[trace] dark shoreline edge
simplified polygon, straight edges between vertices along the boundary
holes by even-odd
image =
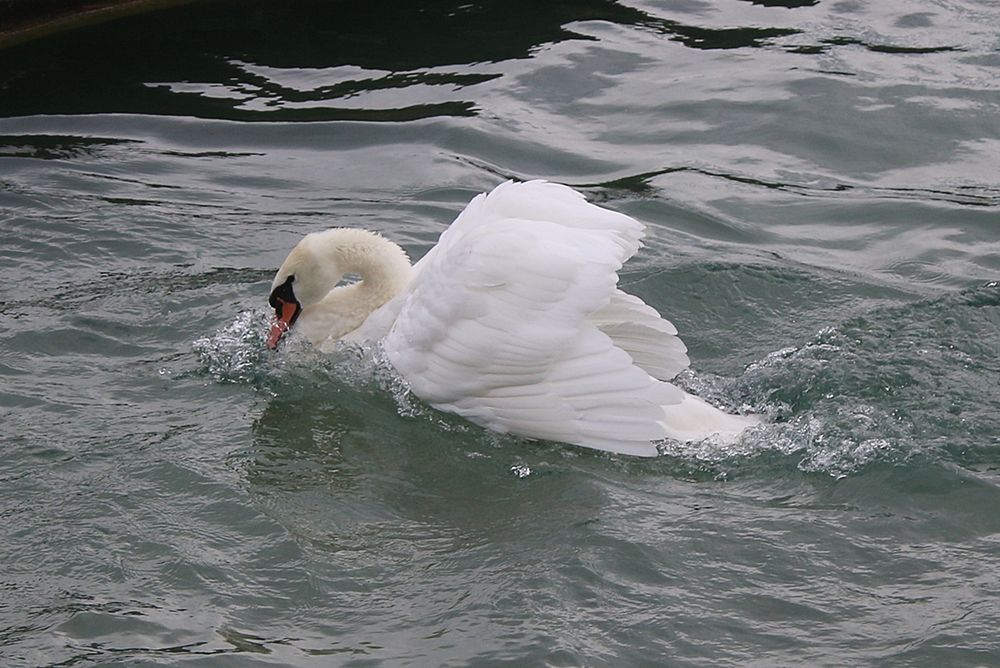
[[[193,2],[195,0],[0,0],[0,48],[12,46],[60,32],[161,8]]]

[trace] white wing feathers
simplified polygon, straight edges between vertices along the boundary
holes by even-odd
[[[619,268],[639,247],[644,226],[630,217],[594,206],[565,186],[536,181],[521,184],[507,183],[474,199],[418,265],[415,280],[392,307],[399,313],[383,344],[391,362],[409,382],[415,394],[439,409],[454,412],[491,429],[634,455],[656,456],[655,441],[666,437],[664,406],[683,402],[684,392],[660,379],[668,379],[687,366],[686,351],[673,326],[642,301],[616,289]]]
[[[544,221],[565,227],[567,232],[589,230],[599,234],[617,248],[612,254],[622,264],[639,249],[645,227],[633,218],[588,203],[582,194],[566,186],[537,180],[523,183],[505,182],[486,194],[480,194],[471,201],[447,230],[442,235],[435,249],[473,230],[491,226],[500,220],[510,219]]]
[[[660,380],[669,381],[690,365],[686,347],[677,335],[677,331],[673,324],[662,318],[658,312],[635,296],[616,290],[608,305],[591,314],[587,319],[611,338],[618,347],[629,353],[635,363],[652,376]]]

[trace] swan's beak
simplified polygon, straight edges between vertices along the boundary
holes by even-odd
[[[276,319],[271,328],[267,341],[267,347],[272,350],[276,349],[281,338],[290,328],[294,323],[301,311],[301,307],[298,302],[287,302],[277,297],[275,306],[276,314]]]

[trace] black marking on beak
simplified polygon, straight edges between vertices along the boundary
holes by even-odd
[[[272,291],[269,298],[269,303],[271,307],[275,309],[276,316],[280,318],[282,314],[281,303],[293,303],[302,308],[295,296],[292,285],[295,279],[295,275],[289,275],[284,282]]]

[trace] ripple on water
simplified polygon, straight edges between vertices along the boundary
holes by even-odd
[[[722,404],[763,413],[771,421],[748,432],[737,444],[725,445],[709,440],[698,444],[667,444],[665,453],[710,465],[730,464],[766,453],[795,457],[799,470],[845,477],[876,461],[896,465],[920,458],[949,461],[972,467],[997,459],[995,440],[988,437],[1000,428],[1000,387],[996,382],[1000,345],[995,334],[1000,323],[1000,293],[995,282],[944,297],[878,310],[823,330],[805,345],[778,350],[749,365],[741,376],[732,380],[688,374],[680,379],[682,386]]]
[[[899,465],[918,457],[956,459],[969,463],[994,456],[980,447],[984,430],[996,428],[1000,405],[1000,389],[980,382],[982,374],[996,370],[1000,344],[988,335],[1000,322],[1000,296],[996,283],[942,298],[880,310],[823,330],[805,345],[778,350],[749,365],[741,376],[731,379],[685,371],[677,380],[681,386],[735,412],[757,412],[767,419],[733,444],[710,439],[695,443],[665,442],[660,452],[711,470],[724,477],[738,473],[742,463],[768,454],[789,460],[800,470],[844,478],[875,462]],[[321,353],[294,336],[275,354],[263,345],[269,317],[261,311],[244,311],[225,327],[192,343],[205,372],[220,382],[247,384],[283,400],[314,400],[318,395],[349,403],[365,401],[376,393],[393,399],[398,416],[434,422],[448,432],[451,422],[416,398],[377,345],[345,346],[333,354]],[[510,470],[521,478],[519,466]]]

